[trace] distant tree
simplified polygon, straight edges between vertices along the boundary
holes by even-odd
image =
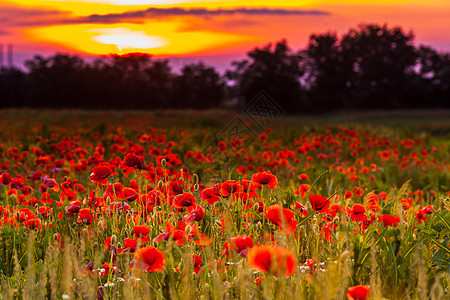
[[[41,56],[36,56],[32,59],[25,62],[25,66],[29,69],[30,93],[28,96],[29,101],[32,106],[41,107],[50,107],[54,108],[63,107],[83,107],[84,100],[83,97],[84,88],[83,80],[84,82],[83,72],[86,66],[84,61],[81,57],[61,54],[57,54],[46,59]]]
[[[415,75],[414,80],[410,83],[408,96],[411,102],[417,107],[450,107],[450,53],[439,53],[435,50],[429,47],[421,46],[416,49],[416,58]]]
[[[11,68],[0,68],[0,108],[20,107],[27,106],[25,97],[28,87],[27,79],[26,74],[21,70],[13,67]]]
[[[416,54],[413,44],[414,36],[412,32],[406,33],[399,27],[390,28],[386,25],[381,26],[372,24],[362,24],[356,29],[351,29],[348,33],[343,36],[341,43],[342,61],[345,66],[352,64],[353,73],[350,77],[346,84],[350,89],[349,97],[350,105],[357,108],[387,108],[408,107],[409,105],[406,94],[416,60]]]
[[[351,74],[351,62],[343,61],[342,51],[336,34],[329,32],[324,34],[315,34],[311,35],[305,52],[311,60],[311,72],[310,77],[311,83],[310,96],[311,100],[308,106],[308,110],[317,112],[321,112],[343,108],[346,104],[345,100],[348,87],[347,84],[349,82]]]
[[[269,44],[261,48],[255,48],[247,54],[248,58],[244,60],[231,63],[234,69],[227,72],[227,79],[235,82],[238,95],[244,103],[248,103],[263,90],[267,92],[286,112],[290,113],[301,112],[303,108],[303,94],[301,88],[300,79],[304,74],[302,67],[302,56],[298,53],[293,53],[288,46],[286,40],[283,40],[274,45]]]
[[[225,89],[225,84],[223,80],[213,67],[209,67],[200,62],[201,63],[187,65],[183,67],[180,75],[175,78],[174,85],[174,90],[171,107],[179,109],[185,108],[194,109],[202,109],[217,108],[223,101]]]

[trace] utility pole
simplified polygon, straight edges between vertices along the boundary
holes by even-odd
[[[0,72],[3,68],[3,44],[0,43]]]
[[[12,69],[13,65],[13,46],[12,44],[8,44],[8,51],[7,49],[8,53],[8,67]]]

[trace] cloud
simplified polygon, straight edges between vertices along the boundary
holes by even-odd
[[[145,19],[170,17],[185,16],[194,16],[208,18],[206,17],[223,16],[243,15],[252,16],[291,16],[314,15],[320,16],[323,15],[329,15],[329,12],[318,10],[300,10],[280,9],[258,8],[246,8],[224,9],[220,9],[210,10],[203,8],[188,9],[176,7],[174,8],[150,8],[143,10],[112,14],[101,15],[95,14],[75,20],[67,20],[68,23],[108,23],[106,24],[128,21],[141,23]]]
[[[20,26],[29,26],[53,23],[53,22],[57,22],[63,18],[68,16],[69,12],[60,11],[56,10],[49,10],[30,8],[26,8],[8,5],[4,5],[0,4],[0,28],[6,28]]]
[[[4,35],[8,35],[10,33],[6,32],[8,31],[0,30],[0,36]]]

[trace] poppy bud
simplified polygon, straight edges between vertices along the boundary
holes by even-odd
[[[223,226],[222,225],[221,221],[219,220],[215,220],[215,225],[219,227]]]
[[[112,235],[111,238],[111,244],[115,244],[117,242],[117,238],[116,235]]]
[[[166,159],[162,159],[161,162],[161,166],[164,167],[166,166]]]
[[[195,182],[198,186],[199,178],[197,174],[193,174],[194,180],[195,178]]]
[[[161,180],[160,180],[157,185],[158,189],[160,189],[164,187],[164,182]]]
[[[185,229],[185,232],[189,234],[192,230],[192,227],[189,225],[187,225]]]
[[[200,186],[196,183],[194,186],[194,190],[197,191],[199,187]]]

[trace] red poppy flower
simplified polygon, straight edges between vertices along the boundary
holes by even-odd
[[[216,186],[216,188],[212,187],[213,188],[207,188],[202,191],[199,195],[199,197],[208,203],[208,204],[213,205],[220,200],[220,195],[219,190]]]
[[[390,226],[395,227],[398,225],[399,221],[399,217],[395,217],[391,215],[379,215],[379,221],[382,222],[383,226],[385,227]]]
[[[161,251],[151,246],[141,248],[135,252],[134,257],[134,261],[133,266],[139,269],[143,270],[147,272],[155,271],[163,271],[164,267],[165,258],[165,254]]]
[[[348,288],[347,295],[347,299],[350,300],[366,300],[368,295],[370,291],[370,286],[362,285],[357,285],[359,286],[350,287]]]
[[[278,184],[278,180],[275,175],[270,172],[261,172],[254,174],[252,177],[252,183],[256,183],[262,185],[267,185],[270,189],[274,189],[277,185]]]
[[[229,196],[229,195],[240,191],[241,187],[239,183],[234,180],[228,180],[221,184],[220,185],[220,192],[221,196],[225,198]]]
[[[234,251],[238,253],[241,257],[246,257],[249,249],[251,249],[254,245],[254,244],[253,240],[249,237],[245,235],[238,235],[240,236],[233,237],[229,239],[229,241],[224,244],[225,250],[220,254],[228,256],[229,258],[230,251]]]
[[[77,222],[79,223],[90,224],[92,223],[92,213],[89,208],[84,208],[79,211],[78,216]]]
[[[169,222],[166,224],[166,228],[165,232],[164,232],[153,239],[154,242],[160,242],[163,240],[172,240],[179,246],[186,244],[186,232],[181,230],[176,229],[174,225]]]
[[[124,247],[120,248],[117,249],[118,253],[122,254],[128,251],[131,253],[134,253],[137,247],[138,240],[126,238],[124,240]]]
[[[129,202],[135,201],[139,196],[137,192],[134,189],[126,187],[123,192],[124,198]]]
[[[259,271],[263,273],[271,273],[277,276],[288,276],[293,274],[295,270],[296,264],[296,259],[293,253],[282,247],[275,247],[264,245],[251,248],[248,253],[248,263],[250,267]]]
[[[136,237],[145,237],[150,233],[150,229],[146,226],[142,225],[137,225],[133,227],[133,231]]]
[[[196,203],[196,199],[194,195],[190,193],[184,193],[179,195],[178,195],[174,198],[173,202],[173,206],[177,208],[189,207],[190,206],[195,204]]]
[[[418,220],[418,224],[421,224],[422,221],[426,221],[427,217],[426,218],[425,214],[421,208],[415,215],[416,219]]]
[[[24,223],[25,227],[26,227],[33,230],[36,229],[40,229],[41,227],[41,223],[39,219],[33,218],[28,220]]]
[[[70,205],[65,207],[65,211],[69,214],[79,213],[78,212],[80,211],[82,203],[79,201],[72,201]]]
[[[132,153],[127,153],[120,167],[125,169],[132,168],[142,170],[144,166],[144,160],[143,156],[139,156],[134,153],[130,152]]]
[[[60,188],[55,179],[51,178],[47,176],[44,176],[42,179],[46,188],[49,188],[54,191],[57,192],[61,189]]]
[[[279,226],[282,231],[287,233],[291,233],[295,232],[297,225],[297,221],[292,218],[296,215],[292,210],[283,208],[277,204],[271,206],[267,208],[265,214],[268,219],[273,223],[278,226]]]
[[[105,185],[107,184],[107,179],[113,172],[113,171],[110,167],[104,166],[97,166],[95,167],[94,167],[90,176],[91,181]]]
[[[202,261],[201,257],[195,254],[192,257],[194,270],[195,274],[199,274],[199,273],[202,269],[201,265],[203,261]]]
[[[300,212],[305,218],[308,214],[308,211],[306,207],[302,204],[300,202],[296,202],[295,205],[295,209],[300,211]]]
[[[43,218],[47,218],[51,215],[52,211],[52,207],[42,206],[38,208],[37,211]]]
[[[121,200],[125,199],[124,191],[124,187],[121,183],[117,182],[116,183],[110,184],[107,186],[105,192],[103,196],[105,200],[108,196],[111,199],[117,199]]]
[[[358,222],[367,220],[367,217],[365,213],[366,211],[365,207],[359,204],[354,204],[352,208],[346,208],[346,210],[349,216],[354,222]]]
[[[203,219],[205,214],[205,211],[202,206],[201,206],[194,204],[188,208],[189,212],[184,218],[185,219],[187,224],[189,224],[195,221],[199,221]]]
[[[8,173],[2,173],[0,176],[0,184],[4,185],[8,185],[10,184],[12,180],[12,176]]]
[[[318,212],[320,213],[326,213],[330,205],[330,203],[329,199],[319,195],[310,195],[308,196],[313,210]]]

